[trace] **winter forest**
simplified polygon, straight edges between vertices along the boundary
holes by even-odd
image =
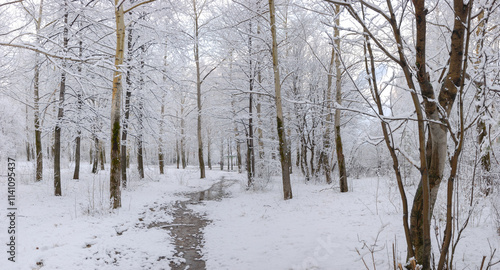
[[[9,0],[0,0],[0,142],[1,243],[0,269],[256,269],[403,270],[500,269],[500,2],[496,0]]]

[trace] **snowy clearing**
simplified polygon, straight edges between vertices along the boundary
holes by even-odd
[[[351,193],[340,193],[336,187],[322,184],[306,183],[299,177],[292,177],[294,196],[293,200],[283,201],[279,179],[269,182],[263,189],[246,191],[245,186],[245,175],[233,172],[209,171],[205,180],[200,180],[196,169],[179,170],[169,167],[165,175],[159,175],[150,167],[146,173],[146,180],[140,181],[132,173],[129,188],[123,191],[123,208],[113,212],[106,207],[109,190],[109,175],[103,170],[97,176],[86,172],[80,181],[70,180],[70,169],[64,171],[62,197],[53,196],[52,181],[48,180],[36,184],[29,182],[32,175],[20,173],[31,171],[28,164],[19,163],[18,210],[17,227],[17,263],[8,265],[10,269],[170,269],[169,262],[183,260],[174,256],[174,242],[168,230],[148,226],[155,223],[174,221],[170,210],[175,201],[188,199],[174,194],[205,190],[222,177],[240,182],[228,187],[229,197],[187,206],[212,221],[204,230],[204,245],[202,253],[207,269],[373,269],[392,269],[394,244],[397,262],[403,262],[406,256],[403,230],[401,224],[401,209],[396,188],[387,178],[371,178],[350,180]],[[458,246],[455,257],[456,269],[478,269],[483,255],[489,257],[492,249],[500,248],[500,239],[488,214],[488,207],[484,206],[475,215]],[[0,238],[6,239],[8,231],[2,228]],[[2,252],[1,260],[6,261],[7,252]],[[0,214],[6,216],[6,207],[2,207]],[[2,177],[1,186],[6,187],[6,180]],[[4,199],[7,188],[1,188]],[[4,218],[1,227],[8,228]],[[90,167],[84,167],[84,171],[90,171]]]

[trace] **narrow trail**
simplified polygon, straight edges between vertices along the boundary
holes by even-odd
[[[201,215],[188,208],[187,204],[192,203],[192,199],[188,201],[177,201],[174,206],[173,214],[174,218],[173,223],[162,227],[169,230],[174,240],[175,247],[176,251],[174,256],[184,260],[172,261],[169,263],[172,270],[191,269],[206,269],[205,262],[202,258],[201,250],[203,246],[203,229],[210,221]]]
[[[201,251],[204,243],[203,228],[208,225],[211,221],[204,216],[190,209],[189,205],[194,204],[198,204],[206,200],[219,200],[228,195],[225,189],[235,183],[235,180],[228,180],[223,178],[208,189],[200,192],[187,193],[183,195],[189,198],[189,200],[183,201],[176,201],[173,207],[170,211],[174,218],[173,223],[157,223],[153,226],[168,230],[174,239],[175,249],[174,259],[171,260],[169,266],[174,270],[181,270],[190,269],[201,270],[206,269],[205,262],[202,257]]]

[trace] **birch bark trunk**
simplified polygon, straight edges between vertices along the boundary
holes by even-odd
[[[122,74],[121,70],[124,58],[124,49],[125,29],[123,4],[120,0],[115,0],[115,11],[116,33],[116,47],[113,78],[111,113],[111,155],[110,178],[110,196],[113,210],[114,209],[121,207],[121,192],[120,188],[121,178],[121,166],[120,143],[120,121],[121,115],[122,83]]]
[[[292,190],[290,180],[290,174],[289,169],[290,167],[288,155],[287,141],[282,108],[281,93],[281,85],[279,68],[278,57],[278,52],[276,28],[275,17],[275,7],[274,0],[269,0],[270,21],[272,40],[272,48],[273,68],[274,76],[275,98],[275,102],[277,118],[277,129],[279,140],[279,147],[281,167],[282,171],[283,191],[285,200],[292,199]]]

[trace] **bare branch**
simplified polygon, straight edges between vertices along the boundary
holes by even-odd
[[[30,45],[16,44],[4,43],[0,42],[0,46],[5,46],[30,50],[44,55],[48,57],[50,57],[58,59],[67,60],[77,62],[88,62],[92,60],[98,60],[96,59],[82,59],[65,56],[64,56],[53,54]]]
[[[140,6],[144,4],[145,4],[156,1],[157,0],[146,0],[148,1],[142,2],[124,11],[124,13],[127,13]]]
[[[0,7],[11,4],[18,3],[23,1],[25,0],[16,0],[18,1],[13,1],[5,3],[0,4]]]

